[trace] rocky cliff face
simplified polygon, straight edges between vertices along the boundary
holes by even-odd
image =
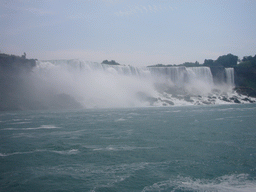
[[[235,67],[235,78],[236,90],[238,93],[252,97],[256,97],[256,68],[254,67]]]
[[[0,54],[0,69],[1,75],[7,74],[10,75],[18,75],[22,73],[29,73],[32,69],[32,68],[36,66],[36,60],[34,59],[26,59],[25,55],[21,56],[22,57],[17,56],[4,54]]]
[[[17,56],[4,54],[0,54],[0,111],[15,110],[24,110],[47,109],[66,109],[81,108],[81,106],[75,99],[70,96],[66,94],[59,94],[53,91],[50,91],[44,88],[48,85],[40,81],[40,79],[36,78],[33,70],[36,65],[36,59],[26,59],[25,55],[21,56]]]
[[[236,67],[235,70],[235,82],[237,86],[249,87],[255,89],[256,89],[256,68],[252,67],[248,68],[244,67]]]
[[[27,85],[28,78],[27,78],[30,74],[32,70],[36,65],[36,60],[34,59],[26,59],[25,56],[20,56],[22,57],[17,56],[4,54],[0,54],[0,95],[1,99],[0,104],[0,110],[16,110],[20,109],[22,104],[22,100],[27,99],[25,96],[28,88],[26,85]]]

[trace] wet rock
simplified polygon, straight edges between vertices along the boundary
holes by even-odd
[[[208,99],[209,102],[214,103],[215,103],[215,99]]]
[[[212,104],[212,102],[206,101],[202,101],[202,103],[207,105]]]
[[[208,96],[208,102],[215,103],[216,97],[214,96]]]
[[[235,103],[241,103],[236,97],[234,100]]]
[[[223,97],[219,97],[219,99],[220,99],[227,102],[231,102],[229,99],[224,96]]]
[[[195,101],[191,99],[189,95],[185,95],[187,96],[184,96],[184,100],[188,102],[193,102]]]
[[[241,99],[244,101],[247,101],[251,103],[254,103],[256,101],[253,101],[250,99],[246,97],[246,98]]]
[[[197,101],[193,104],[196,105],[200,105],[202,104],[198,101]]]
[[[253,89],[249,87],[237,87],[234,89],[238,94],[245,95],[251,97],[256,97],[256,91]]]
[[[170,105],[174,105],[175,104],[171,101],[167,100],[161,100],[161,101],[166,103]]]

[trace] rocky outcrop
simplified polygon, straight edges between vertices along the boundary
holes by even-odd
[[[0,54],[0,69],[1,75],[7,74],[9,75],[13,74],[17,75],[17,74],[25,72],[28,73],[32,70],[32,68],[36,66],[36,60],[34,59],[26,59],[25,52],[24,55],[20,57],[21,56],[10,55],[4,54]]]
[[[237,87],[234,89],[238,94],[245,95],[249,97],[256,97],[256,91],[252,88],[248,87],[244,87],[240,86],[241,87]]]
[[[46,83],[36,84],[35,80],[35,76],[33,76],[33,69],[36,65],[36,59],[26,59],[25,52],[23,56],[17,56],[4,54],[0,54],[0,111],[21,110],[31,110],[54,109],[67,109],[82,108],[82,105],[78,102],[71,96],[67,94],[59,94],[53,91],[50,91],[44,88],[48,85]]]

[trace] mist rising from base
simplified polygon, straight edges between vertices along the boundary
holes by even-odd
[[[56,60],[54,61],[38,61],[36,66],[33,70],[32,80],[34,89],[34,96],[47,108],[70,108],[74,107],[91,108],[131,107],[158,106],[183,105],[217,104],[230,103],[250,102],[242,96],[237,94],[233,91],[234,85],[234,68],[225,69],[225,78],[217,83],[214,82],[214,78],[209,67],[186,67],[182,66],[172,67],[138,67],[115,65],[110,65],[88,62],[77,60]]]

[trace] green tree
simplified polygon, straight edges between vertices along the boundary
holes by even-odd
[[[108,61],[109,60],[105,60],[101,63],[103,64],[114,65],[121,65],[118,63],[114,60]]]
[[[209,59],[205,59],[203,65],[208,66],[212,66],[214,61],[215,60]]]
[[[237,65],[238,60],[238,56],[232,55],[233,54],[229,54],[227,55],[219,56],[217,60],[215,61],[214,62],[215,65],[220,65],[224,67],[233,67]]]

